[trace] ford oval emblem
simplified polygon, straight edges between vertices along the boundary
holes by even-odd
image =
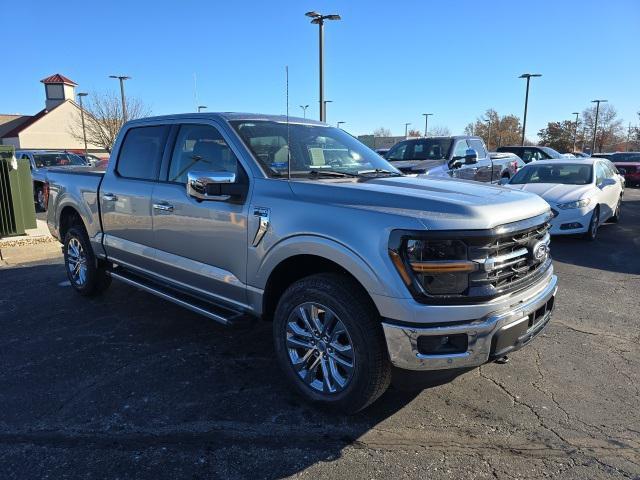
[[[536,261],[541,262],[546,258],[549,252],[549,247],[547,243],[540,241],[535,244],[532,249],[532,256]]]

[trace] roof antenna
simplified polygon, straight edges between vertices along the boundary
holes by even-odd
[[[287,135],[287,155],[288,163],[287,161],[288,177],[288,181],[292,180],[291,179],[291,164],[290,145],[289,122],[289,75],[288,66],[289,65],[285,66],[286,78],[286,113]]]

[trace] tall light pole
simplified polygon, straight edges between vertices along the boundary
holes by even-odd
[[[200,105],[196,108],[198,109],[198,113],[200,113],[202,109],[204,109],[209,108],[205,105]]]
[[[573,148],[573,152],[576,152],[577,137],[578,121],[579,116],[579,112],[572,112],[573,115],[576,115],[575,121],[574,134]]]
[[[541,77],[541,74],[535,74],[525,73],[518,78],[526,78],[527,81],[526,86],[526,91],[525,102],[524,113],[522,133],[521,146],[522,144],[524,147],[525,139],[526,123],[527,117],[528,101],[529,91],[530,79],[533,77]]]
[[[319,117],[320,121],[326,121],[324,97],[324,49],[323,45],[324,41],[324,24],[325,20],[339,20],[342,18],[337,14],[323,15],[315,11],[311,11],[304,14],[312,19],[310,23],[319,25],[319,103],[320,113]]]
[[[303,111],[303,118],[307,119],[306,118],[306,109],[310,106],[308,105],[300,105],[300,107]]]
[[[128,121],[127,120],[127,116],[125,96],[124,89],[124,81],[130,79],[131,79],[131,77],[122,75],[110,75],[109,78],[118,79],[120,84],[121,97],[123,117],[124,122]]]
[[[329,103],[333,103],[333,101],[331,100],[323,100],[323,115],[324,117],[322,121],[325,121],[326,123],[326,116],[327,104]]]
[[[425,113],[421,114],[425,117],[425,126],[424,137],[427,137],[428,131],[428,117],[434,114],[432,113]]]
[[[599,110],[600,103],[605,103],[608,101],[606,100],[599,99],[595,100],[591,100],[593,101],[590,103],[596,103],[596,110],[593,136],[591,154],[595,153],[596,139],[598,122]]]
[[[408,136],[408,126],[412,124],[409,122],[407,123],[405,123],[405,140]]]
[[[79,99],[79,103],[81,111],[81,119],[83,135],[85,160],[86,160],[87,150],[87,142],[86,135],[85,122],[83,104],[83,97],[87,96],[88,94],[89,93],[79,92],[77,95]]]

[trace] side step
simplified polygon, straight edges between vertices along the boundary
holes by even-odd
[[[163,284],[159,284],[147,278],[119,268],[109,271],[112,278],[147,292],[209,318],[226,326],[237,326],[240,324],[246,324],[251,317],[245,313],[203,300],[174,289]]]

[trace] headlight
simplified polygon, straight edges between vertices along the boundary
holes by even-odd
[[[580,208],[585,207],[590,204],[591,199],[589,198],[585,198],[587,199],[577,200],[579,201],[570,202],[562,204],[557,204],[558,208],[565,210],[566,209]]]
[[[478,265],[468,260],[466,246],[462,241],[456,240],[413,238],[404,238],[396,245],[391,245],[389,251],[391,259],[402,278],[409,288],[416,290],[422,294],[437,296],[463,294],[469,285],[468,278],[469,273],[476,270]]]

